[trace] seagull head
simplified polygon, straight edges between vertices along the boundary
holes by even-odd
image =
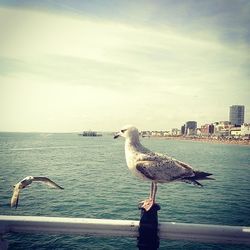
[[[20,182],[22,186],[22,188],[24,188],[32,183],[33,179],[33,176],[28,176],[26,177],[22,180]]]
[[[29,181],[29,182],[33,180],[33,176],[28,176],[24,178],[21,182],[25,181],[23,182],[28,181]]]
[[[133,140],[138,139],[139,141],[139,132],[137,128],[131,125],[126,125],[128,126],[124,126],[119,132],[114,135],[114,139],[115,139],[121,136],[122,137],[126,138],[127,139]]]

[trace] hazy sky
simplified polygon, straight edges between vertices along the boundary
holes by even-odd
[[[120,0],[50,1],[0,1],[0,131],[72,132],[90,129],[95,130],[114,131],[126,124],[135,124],[140,130],[149,129],[164,130],[179,127],[188,120],[196,120],[199,125],[221,120],[228,120],[229,106],[235,104],[244,104],[246,109],[245,121],[250,123],[250,0],[190,0],[140,1]]]

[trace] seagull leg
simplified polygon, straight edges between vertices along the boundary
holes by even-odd
[[[152,198],[153,202],[154,205],[156,198],[157,187],[157,183],[152,182],[153,186],[153,190],[151,198]]]
[[[151,209],[155,202],[155,195],[157,190],[157,186],[156,183],[152,182],[151,185],[150,195],[149,198],[143,201],[139,204],[140,206],[140,208],[144,208],[147,212],[148,211]]]
[[[154,183],[152,181],[151,186],[151,187],[149,199],[151,199],[154,191]]]

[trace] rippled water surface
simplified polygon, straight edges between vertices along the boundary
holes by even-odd
[[[112,135],[107,134],[101,137],[83,137],[73,134],[4,133],[0,133],[0,215],[23,215],[46,216],[77,217],[139,220],[139,213],[137,203],[148,196],[150,183],[141,181],[132,176],[126,166],[124,154],[124,139],[113,140]],[[195,142],[152,139],[142,139],[143,144],[155,151],[168,154],[180,160],[184,161],[201,170],[213,173],[216,180],[203,182],[205,188],[199,188],[183,183],[178,183],[166,185],[159,185],[157,197],[161,208],[159,212],[159,221],[170,221],[192,223],[207,223],[212,224],[250,226],[250,147],[246,146],[214,144]],[[19,234],[5,235],[11,249],[136,249],[136,239],[130,238],[107,238],[64,235],[45,235]],[[51,189],[38,183],[33,183],[29,188],[22,190],[19,207],[15,209],[10,209],[9,204],[12,192],[12,186],[21,179],[29,175],[38,176],[47,176],[65,188],[63,191]],[[160,245],[160,249],[249,249],[247,246],[197,243],[182,241],[164,241]]]

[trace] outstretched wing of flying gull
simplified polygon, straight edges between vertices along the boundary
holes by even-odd
[[[13,194],[11,200],[11,207],[15,207],[14,206],[17,208],[19,200],[20,192],[23,189],[30,185],[33,181],[37,182],[41,182],[46,184],[52,187],[60,189],[64,189],[53,181],[46,177],[38,177],[28,176],[16,184],[14,186]]]

